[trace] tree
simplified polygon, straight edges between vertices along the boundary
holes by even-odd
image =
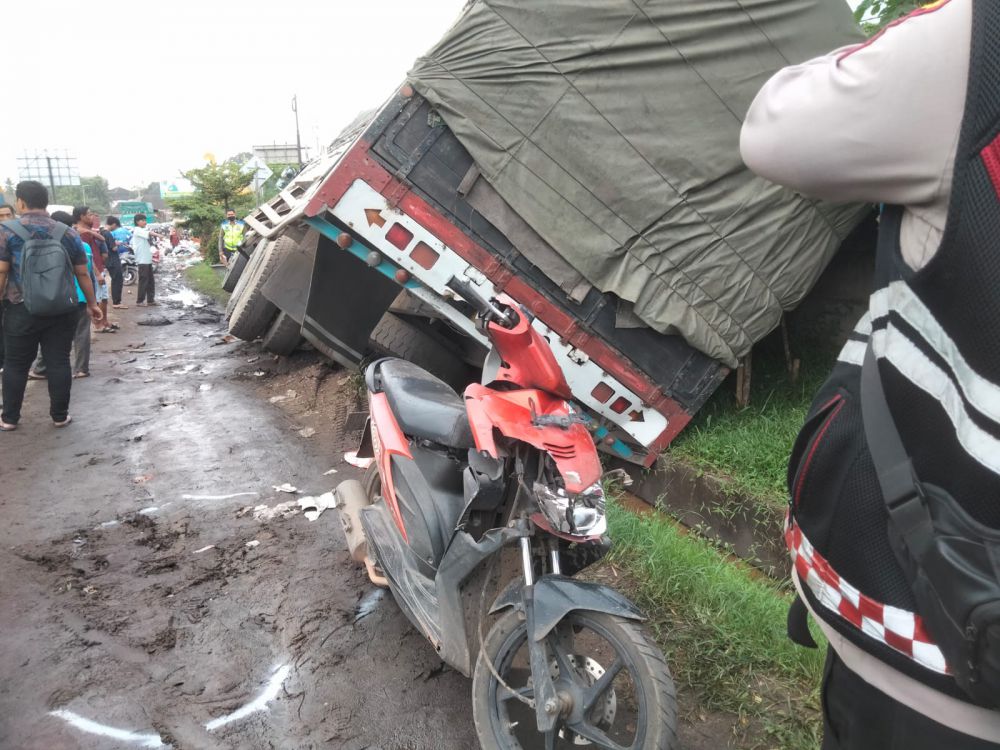
[[[194,185],[193,195],[170,199],[169,206],[183,218],[182,226],[189,229],[200,238],[204,257],[211,262],[218,261],[217,232],[227,209],[233,209],[239,217],[249,212],[256,205],[255,197],[249,187],[252,181],[252,174],[241,174],[239,166],[231,162],[220,164],[208,163],[203,167],[190,170],[183,175]]]
[[[854,11],[855,18],[868,33],[874,33],[893,21],[930,2],[930,0],[863,0]]]
[[[15,204],[15,186],[11,178],[7,178],[4,183],[3,188],[3,196],[5,202],[11,205]]]
[[[80,186],[62,186],[57,188],[56,198],[58,203],[72,206],[86,205],[99,214],[108,214],[112,200],[107,179],[98,175],[89,177],[81,177]]]

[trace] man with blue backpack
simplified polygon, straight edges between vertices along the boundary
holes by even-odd
[[[50,398],[50,415],[56,427],[63,427],[72,422],[68,412],[72,379],[70,364],[70,351],[80,314],[75,279],[84,295],[87,313],[95,323],[103,319],[88,271],[86,253],[79,236],[74,230],[51,219],[47,213],[48,192],[43,184],[33,181],[23,181],[16,186],[16,206],[20,219],[0,223],[0,291],[4,312],[5,361],[3,375],[3,408],[0,414],[0,431],[12,431],[18,426],[29,369],[39,348],[47,364],[47,379]]]

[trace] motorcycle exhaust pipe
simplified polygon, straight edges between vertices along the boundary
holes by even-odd
[[[369,556],[367,544],[360,519],[361,510],[371,504],[361,483],[356,480],[346,480],[338,485],[335,491],[335,503],[347,542],[348,551],[355,562],[365,565],[370,579],[376,586],[388,587],[388,583],[384,576],[380,574],[375,564]]]

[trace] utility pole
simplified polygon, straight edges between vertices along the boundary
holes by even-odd
[[[298,165],[299,169],[303,167],[301,144],[299,126],[299,122],[297,104],[297,94],[292,97],[292,109],[295,114],[296,132],[296,141]]]
[[[51,199],[53,203],[56,203],[56,185],[53,174],[52,165],[52,161],[50,156],[46,155],[47,166],[48,170],[49,180],[52,196],[51,194]]]

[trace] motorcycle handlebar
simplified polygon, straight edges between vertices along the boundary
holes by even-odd
[[[468,303],[486,320],[493,321],[506,328],[512,328],[517,322],[517,315],[512,309],[499,307],[492,301],[483,296],[471,283],[454,276],[448,282],[447,286]]]

